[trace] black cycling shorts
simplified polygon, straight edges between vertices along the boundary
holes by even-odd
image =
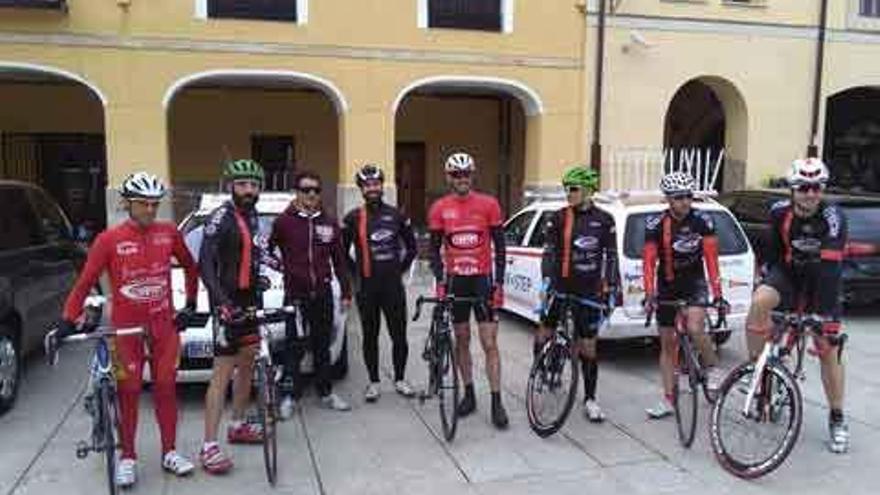
[[[214,337],[214,352],[215,356],[233,356],[237,354],[241,348],[250,346],[259,342],[259,330],[257,326],[246,326],[238,325],[229,327],[215,323],[214,328],[215,333]],[[256,290],[238,290],[233,298],[233,303],[238,309],[243,309],[261,306]],[[226,339],[227,345],[222,347],[218,343],[216,331],[224,331]],[[215,321],[219,321],[219,315],[215,313]]]
[[[818,297],[820,293],[817,280],[799,280],[794,278],[790,272],[778,266],[772,266],[762,281],[762,285],[770,286],[778,292],[780,297],[780,310],[794,310],[799,309],[809,312],[823,313]],[[835,315],[840,315],[840,303],[832,310]]]
[[[574,322],[574,326],[575,336],[581,339],[586,338],[591,339],[597,336],[602,318],[602,313],[599,309],[584,305],[571,301],[569,304],[571,308]],[[554,298],[550,303],[550,306],[543,316],[541,320],[542,325],[548,328],[555,328],[559,321],[563,307],[563,301]],[[584,296],[584,298],[591,299],[593,296]]]
[[[497,321],[497,315],[490,303],[493,288],[490,277],[485,276],[456,276],[451,278],[448,290],[449,295],[464,297],[479,297],[483,302],[478,303],[460,302],[454,303],[452,311],[454,325],[469,322],[471,308],[478,323],[493,321]]]
[[[693,305],[705,305],[708,301],[708,287],[705,278],[697,278],[685,281],[676,281],[671,284],[660,283],[658,287],[658,301],[669,301],[682,299]],[[658,326],[663,327],[674,327],[677,309],[672,306],[665,305],[657,307],[656,317]]]

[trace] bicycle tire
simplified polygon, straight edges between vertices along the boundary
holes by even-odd
[[[458,405],[460,398],[460,391],[459,374],[452,340],[448,334],[438,333],[435,349],[436,354],[435,369],[435,375],[441,424],[444,438],[448,442],[452,441],[456,433],[458,417]]]
[[[685,336],[679,336],[678,355],[679,368],[676,372],[673,388],[673,406],[679,440],[682,446],[689,448],[694,441],[699,408],[698,404],[699,390],[700,383],[698,378],[699,368],[694,355],[694,348],[689,338]],[[682,387],[682,377],[686,378],[686,386]]]
[[[277,393],[274,381],[274,369],[265,358],[259,358],[256,365],[257,371],[259,418],[263,433],[263,451],[264,463],[268,482],[271,486],[275,486],[277,479],[277,430],[276,399]]]
[[[738,477],[746,479],[754,479],[768,474],[778,468],[787,458],[793,449],[799,436],[803,420],[803,400],[797,381],[788,369],[781,364],[773,362],[768,363],[765,368],[762,388],[753,400],[758,404],[765,418],[745,418],[735,405],[731,414],[724,414],[725,406],[729,399],[734,402],[735,394],[744,395],[741,382],[754,374],[754,364],[747,362],[734,369],[726,378],[720,387],[710,420],[710,435],[712,448],[716,458],[725,470]],[[781,414],[774,404],[787,405],[789,410],[788,421],[778,444],[769,454],[752,461],[741,459],[732,452],[724,437],[727,429],[726,421],[728,416],[744,419],[747,426],[752,425],[778,423]],[[783,400],[776,398],[777,391],[784,393]]]
[[[564,424],[572,409],[577,392],[579,373],[578,361],[573,357],[571,345],[564,345],[553,339],[542,349],[530,370],[526,394],[526,406],[529,423],[533,431],[541,438],[546,438],[556,433]],[[566,394],[562,409],[558,411],[557,415],[549,420],[542,417],[543,402],[542,397],[544,389],[548,386],[554,388],[562,389]],[[571,380],[567,387],[555,384],[556,374],[561,376],[567,366],[571,368]]]
[[[110,383],[106,380],[102,380],[99,386],[99,392],[98,397],[99,403],[97,409],[100,418],[99,422],[101,430],[99,448],[104,454],[108,488],[109,495],[116,495],[118,489],[115,478],[116,464],[116,443],[115,438],[116,416],[116,407]]]

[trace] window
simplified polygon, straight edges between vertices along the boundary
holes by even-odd
[[[293,179],[295,168],[294,140],[293,136],[255,134],[251,136],[251,157],[262,165],[266,175],[265,186],[268,191],[287,191],[292,189]]]
[[[0,232],[4,232],[0,237],[0,252],[5,251],[25,248],[42,244],[42,237],[29,201],[23,189],[16,187],[0,187],[0,204],[4,205],[0,212]]]
[[[0,7],[34,8],[59,9],[59,10],[66,9],[66,0],[0,0]]]
[[[542,213],[529,240],[528,246],[535,248],[543,248],[545,244],[546,234],[546,229],[551,219],[556,212],[554,211],[546,211]]]
[[[427,11],[421,27],[461,29],[510,32],[512,27],[512,0],[421,0],[420,7]]]
[[[526,211],[508,221],[505,227],[505,238],[507,246],[521,246],[535,213],[534,211]]]
[[[746,253],[748,247],[748,241],[742,234],[734,219],[727,213],[720,211],[710,211],[709,213],[714,223],[719,242],[719,255],[733,255]],[[645,233],[645,222],[648,216],[656,215],[658,213],[642,213],[628,216],[624,240],[624,254],[630,259],[641,259]]]
[[[50,243],[57,243],[71,238],[71,228],[58,206],[43,192],[37,189],[30,189],[29,195],[39,218],[38,223],[42,235],[45,240]]]
[[[207,18],[227,18],[261,20],[270,20],[298,22],[298,0],[207,0]]]
[[[871,17],[875,17],[880,18],[880,0],[860,0],[860,9],[859,11],[861,16]]]

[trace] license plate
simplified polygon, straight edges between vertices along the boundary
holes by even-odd
[[[213,342],[208,341],[206,342],[190,342],[185,345],[185,355],[189,358],[193,358],[197,359],[213,357]]]

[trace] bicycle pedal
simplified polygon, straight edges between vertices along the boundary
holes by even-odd
[[[76,445],[75,450],[75,454],[78,459],[85,459],[88,455],[90,449],[88,445],[85,441],[79,441]]]
[[[428,398],[430,397],[427,391],[421,391],[418,395],[418,400],[420,405],[423,405]]]

